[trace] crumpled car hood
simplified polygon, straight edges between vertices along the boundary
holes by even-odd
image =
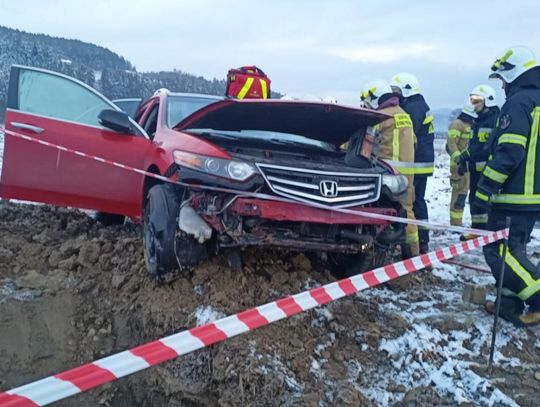
[[[374,125],[390,117],[386,114],[367,109],[351,107],[340,105],[315,102],[271,100],[244,100],[226,99],[209,105],[197,111],[184,119],[173,128],[177,130],[200,129],[209,129],[230,131],[251,130],[271,131],[298,135],[321,141],[336,143],[344,143],[361,127]]]

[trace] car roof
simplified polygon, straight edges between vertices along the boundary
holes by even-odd
[[[174,92],[170,92],[166,94],[168,95],[166,96],[173,96],[190,97],[205,98],[218,100],[222,100],[226,97],[222,96],[221,96],[206,94],[194,93]]]

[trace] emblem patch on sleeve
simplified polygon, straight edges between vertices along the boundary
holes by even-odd
[[[503,130],[507,129],[510,125],[511,123],[511,119],[510,115],[506,114],[505,114],[501,116],[499,120],[499,128]]]

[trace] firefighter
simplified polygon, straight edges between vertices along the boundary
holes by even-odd
[[[401,106],[405,112],[410,115],[413,125],[413,129],[416,136],[414,179],[415,198],[413,208],[416,219],[428,221],[428,208],[425,199],[425,195],[428,177],[433,175],[434,161],[434,131],[433,118],[429,107],[420,91],[418,79],[412,74],[404,72],[396,75],[391,79],[391,87],[401,98]],[[419,226],[419,243],[420,253],[425,253],[429,252],[429,229]]]
[[[467,150],[472,134],[472,126],[477,115],[469,101],[467,102],[458,116],[451,124],[448,131],[446,149],[450,157],[450,183],[452,190],[450,206],[450,225],[462,226],[462,219],[467,196],[469,191],[469,175],[467,165],[459,166],[459,158],[462,153]]]
[[[505,227],[505,219],[508,215],[511,219],[508,241],[508,252],[506,256],[506,271],[504,275],[500,316],[519,326],[528,326],[540,324],[540,270],[526,256],[526,247],[536,220],[540,214],[540,142],[540,69],[532,51],[526,47],[516,46],[503,51],[491,67],[492,73],[489,77],[500,79],[506,94],[506,101],[502,108],[493,137],[489,144],[490,157],[480,178],[476,193],[477,200],[490,209],[487,227],[490,230],[499,230]],[[497,242],[483,248],[485,257],[497,281],[500,273],[502,245]],[[494,313],[494,303],[488,301],[485,308]],[[529,305],[528,312],[523,314],[525,303]]]
[[[414,146],[416,141],[411,118],[399,105],[399,98],[393,93],[389,83],[383,80],[376,80],[365,85],[362,90],[361,97],[362,102],[368,107],[393,116],[392,117],[376,125],[375,129],[379,132],[380,136],[379,158],[383,159],[407,177],[408,183],[407,193],[402,202],[409,219],[415,219],[413,209],[414,195]],[[402,258],[408,258],[419,255],[418,229],[416,225],[408,224],[406,230],[406,242],[402,246]]]
[[[472,228],[485,229],[487,222],[487,212],[481,203],[478,203],[475,194],[480,176],[484,168],[489,155],[487,147],[487,142],[495,126],[498,115],[500,111],[496,103],[496,94],[493,88],[488,85],[478,85],[470,92],[470,101],[474,109],[478,116],[472,128],[473,131],[472,138],[469,144],[469,148],[460,155],[459,160],[459,164],[463,168],[467,163],[470,171],[469,202],[471,214]],[[462,240],[466,240],[477,236],[469,234],[462,236]]]

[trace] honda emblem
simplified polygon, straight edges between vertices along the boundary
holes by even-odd
[[[328,180],[324,180],[320,182],[320,192],[322,196],[327,197],[336,197],[338,194],[338,184],[336,181]]]

